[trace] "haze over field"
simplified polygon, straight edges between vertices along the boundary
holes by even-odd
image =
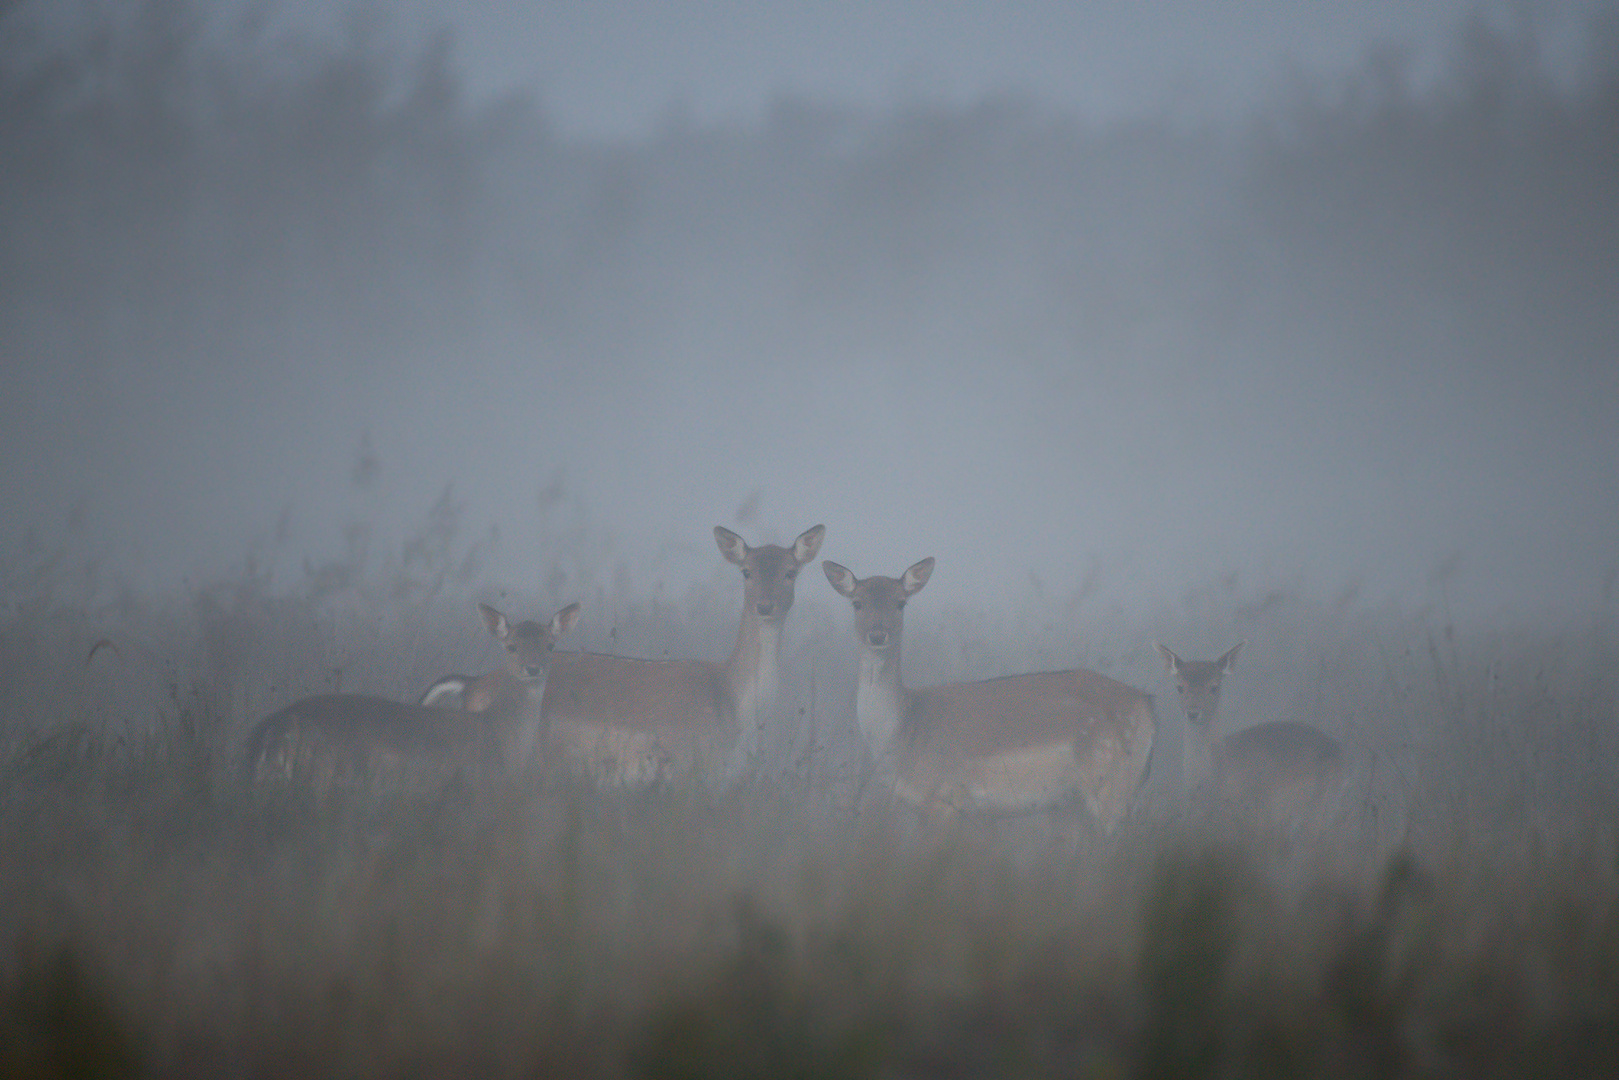
[[[1587,2],[1121,3],[504,1],[0,0],[0,1075],[307,1076],[1610,1076],[1619,1068],[1619,498],[1619,9]],[[938,564],[877,661],[849,627],[893,635],[900,598],[829,586],[818,559],[890,576],[931,554]],[[757,543],[827,526],[815,557],[736,568],[714,548],[716,522]],[[546,639],[473,611],[473,599],[523,619],[582,604],[542,688]],[[431,685],[466,686],[459,710],[410,706]],[[526,682],[442,677],[490,671],[510,654]],[[780,639],[757,624],[784,601],[797,590]],[[727,678],[699,666],[739,644]]]
[[[793,7],[726,53],[642,65],[644,83],[609,78],[631,57],[681,54],[621,5],[577,22],[503,23],[500,7],[473,8],[455,35],[415,31],[440,17],[419,3],[395,20],[279,6],[249,14],[160,1],[129,9],[0,7],[0,352],[5,361],[0,563],[7,571],[62,543],[141,589],[217,574],[251,550],[286,581],[360,543],[391,552],[446,490],[471,535],[498,526],[467,579],[532,590],[540,545],[565,534],[603,576],[622,562],[637,589],[708,579],[720,566],[707,536],[717,521],[777,541],[824,520],[829,556],[869,574],[938,556],[932,602],[1007,609],[1009,594],[1145,606],[1226,574],[1316,595],[1470,611],[1611,611],[1619,550],[1619,362],[1619,21],[1610,7],[1522,6],[1509,18],[1430,5],[1406,23],[1372,4],[1354,26],[1288,13],[1271,37],[1242,36],[1270,10],[1254,5],[1226,29],[1109,14],[1083,34],[1041,5],[981,36],[890,4],[833,66],[835,35],[777,54],[807,15]],[[1062,82],[1058,41],[1079,39],[1125,60],[1090,82]],[[949,40],[914,82],[886,73],[925,42]],[[511,57],[532,26],[532,69]],[[1186,56],[1191,90],[1163,65]],[[870,41],[912,40],[877,59]],[[694,85],[704,65],[732,76]]]

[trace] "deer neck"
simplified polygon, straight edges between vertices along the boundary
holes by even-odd
[[[472,712],[489,713],[491,718],[497,715],[525,713],[537,709],[544,689],[544,677],[531,682],[523,680],[506,669],[500,669],[495,672],[466,682],[462,692],[463,706]]]
[[[735,712],[737,723],[745,730],[757,727],[775,699],[779,683],[779,659],[782,620],[765,620],[745,609],[740,624],[735,646],[724,668],[725,681]]]
[[[541,731],[542,708],[548,675],[548,671],[542,677],[523,683],[521,690],[521,704],[517,723],[518,729],[509,752],[509,763],[514,770],[526,768],[531,760]]]
[[[503,670],[498,681],[503,684],[487,717],[493,731],[498,733],[507,767],[517,772],[527,766],[538,738],[541,707],[546,680],[544,676],[531,680],[525,680]]]
[[[1213,723],[1212,717],[1209,726],[1201,728],[1187,720],[1185,727],[1182,764],[1185,785],[1189,790],[1203,781],[1209,774],[1212,762],[1215,739],[1212,733]]]
[[[520,711],[526,715],[533,714],[537,715],[542,704],[547,678],[545,674],[538,678],[529,680],[517,680],[519,684],[517,695],[517,699],[520,703]]]
[[[507,671],[502,673],[501,680],[505,685],[500,697],[519,713],[525,714],[538,710],[543,696],[546,679],[545,675],[532,679],[523,679]]]
[[[881,759],[893,749],[907,706],[908,697],[901,680],[901,651],[900,642],[896,641],[880,652],[863,646],[857,685],[856,709],[858,725],[868,750],[874,758]]]

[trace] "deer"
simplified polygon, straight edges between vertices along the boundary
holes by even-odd
[[[600,783],[637,787],[697,772],[710,779],[736,780],[753,761],[779,689],[781,633],[793,604],[797,572],[819,552],[826,528],[818,524],[800,534],[790,545],[748,545],[739,534],[718,525],[712,530],[721,556],[739,568],[743,579],[743,604],[735,645],[725,662],[694,659],[656,660],[588,652],[557,654],[547,679],[541,709],[546,754],[554,754],[571,770]]]
[[[1204,809],[1236,815],[1239,820],[1267,827],[1296,825],[1309,815],[1338,784],[1345,770],[1342,744],[1315,727],[1295,721],[1265,722],[1219,738],[1214,736],[1223,678],[1232,670],[1246,642],[1241,642],[1212,661],[1185,661],[1162,643],[1153,643],[1172,679],[1186,719],[1182,757],[1188,795],[1201,800]]]
[[[512,626],[504,615],[488,605],[479,605],[491,634],[505,646],[508,654],[506,669],[475,679],[455,675],[437,681],[416,705],[360,694],[324,694],[302,699],[260,720],[250,732],[244,748],[243,775],[249,782],[277,776],[285,780],[305,771],[320,775],[327,786],[340,775],[354,776],[397,768],[408,762],[444,762],[519,769],[526,761],[537,719],[537,707],[557,638],[575,626],[581,606],[574,602],[556,612],[546,624],[528,621]],[[438,704],[453,683],[467,701],[480,702],[481,710],[449,709]]]
[[[1035,812],[1082,802],[1097,830],[1106,837],[1118,829],[1148,771],[1157,725],[1152,695],[1092,671],[1077,669],[1012,675],[986,680],[907,689],[901,671],[905,605],[929,581],[936,562],[931,556],[910,566],[901,576],[857,578],[849,569],[828,559],[821,565],[833,588],[852,603],[860,655],[856,694],[857,723],[866,749],[899,796],[934,817],[949,817],[963,811]]]

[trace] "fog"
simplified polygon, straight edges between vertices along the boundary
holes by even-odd
[[[317,1076],[1609,1075],[1619,1058],[1619,739],[1614,587],[1619,580],[1619,14],[1560,1],[1459,15],[1450,2],[1360,3],[1329,19],[1256,1],[1203,10],[1029,3],[974,35],[973,5],[681,5],[691,22],[633,3],[325,8],[308,2],[0,3],[0,1075]],[[1083,667],[966,695],[993,703],[953,729],[912,707],[881,754],[858,724],[850,605],[805,565],[748,759],[676,762],[684,742],[728,751],[731,733],[665,685],[657,706],[578,717],[556,668],[512,716],[404,706],[446,673],[488,671],[503,655],[469,601],[533,618],[583,603],[559,650],[712,660],[737,640],[739,574],[714,548],[713,525],[781,543],[824,522],[823,556],[870,576],[938,559],[905,619],[905,687]],[[1153,640],[1205,660],[1247,641],[1203,741]],[[757,682],[704,699],[738,727],[775,665],[761,658]],[[646,765],[645,785],[613,782],[614,746]],[[1098,718],[1116,700],[1133,702],[1128,730]],[[533,753],[497,745],[517,726],[533,731]]]
[[[1532,30],[1476,18],[1457,21],[1437,69],[1395,42],[1365,53],[1345,72],[1299,68],[1240,110],[1195,117],[1147,103],[1103,120],[1014,87],[869,105],[788,87],[755,119],[668,113],[645,136],[589,135],[557,120],[542,92],[476,90],[451,33],[401,34],[356,17],[338,37],[160,1],[113,16],[98,5],[47,34],[28,7],[0,8],[0,351],[5,364],[0,564],[8,572],[62,549],[91,568],[97,590],[157,590],[227,571],[247,558],[284,583],[358,548],[396,554],[436,506],[476,542],[463,587],[540,590],[547,545],[568,536],[582,577],[612,575],[643,592],[711,578],[720,565],[708,534],[716,522],[777,541],[824,520],[827,555],[867,575],[936,555],[933,602],[1006,610],[1031,597],[1144,610],[1215,578],[1362,605],[1445,606],[1458,616],[1610,611],[1619,556],[1619,364],[1619,22],[1593,15],[1554,71]]]
[[[672,119],[702,124],[757,124],[782,95],[845,106],[895,106],[929,101],[959,106],[1006,91],[1029,93],[1088,120],[1225,117],[1260,106],[1298,71],[1340,73],[1364,62],[1366,49],[1397,43],[1418,86],[1428,86],[1445,71],[1457,25],[1474,11],[1529,35],[1552,75],[1565,80],[1584,52],[1586,19],[1602,0],[1519,0],[1510,4],[1464,0],[1349,0],[1324,7],[1255,0],[1209,5],[1177,0],[1145,5],[1109,0],[1078,5],[1061,0],[956,0],[945,7],[905,0],[842,4],[782,0],[763,6],[742,0],[688,0],[678,5],[622,0],[537,5],[503,0],[464,4],[430,0],[392,0],[379,24],[404,37],[447,25],[454,28],[465,88],[475,99],[523,88],[539,95],[553,124],[567,133],[619,139],[644,137]],[[354,9],[317,0],[281,0],[261,13],[303,30],[339,34],[355,19]]]

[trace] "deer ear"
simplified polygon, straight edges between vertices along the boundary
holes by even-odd
[[[1155,641],[1153,646],[1164,661],[1167,671],[1172,675],[1177,675],[1183,661],[1171,650],[1162,644]]]
[[[822,564],[823,571],[834,589],[846,598],[853,599],[856,590],[857,580],[851,571],[845,567],[831,560],[825,560]]]
[[[812,560],[816,555],[821,547],[825,532],[825,525],[817,525],[803,532],[795,541],[793,547],[793,556],[800,567]]]
[[[1232,670],[1241,651],[1246,642],[1244,641],[1231,649],[1216,661],[1224,674]]]
[[[553,638],[557,637],[571,630],[579,618],[581,607],[580,602],[574,602],[561,609],[554,615],[550,625],[551,634]]]
[[[509,634],[509,627],[506,617],[496,609],[484,603],[479,603],[477,607],[490,634],[500,640],[505,640]]]
[[[927,557],[908,568],[905,572],[902,579],[902,589],[907,597],[920,591],[926,584],[931,576],[936,560],[932,557]]]
[[[746,559],[747,551],[747,545],[741,536],[721,526],[715,526],[713,531],[719,550],[726,559],[736,565],[743,565]]]

